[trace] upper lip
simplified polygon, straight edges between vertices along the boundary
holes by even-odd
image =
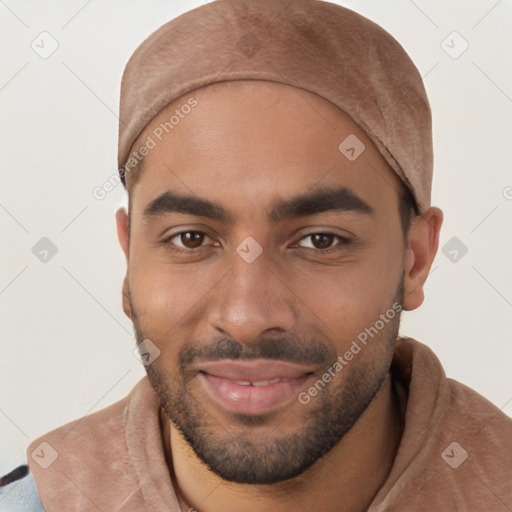
[[[224,360],[201,363],[197,366],[197,370],[218,377],[236,381],[244,381],[255,382],[279,379],[292,379],[304,377],[305,375],[313,372],[312,367],[293,363],[264,359],[257,359],[255,360]]]

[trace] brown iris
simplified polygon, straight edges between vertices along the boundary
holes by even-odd
[[[190,232],[181,233],[180,237],[182,242],[184,246],[191,249],[195,248],[200,247],[204,240],[205,235],[202,233],[192,231]]]
[[[332,245],[334,236],[333,235],[325,234],[319,234],[321,233],[317,234],[311,235],[312,242],[314,246],[318,249],[326,249],[330,247]],[[319,243],[320,247],[317,246]]]

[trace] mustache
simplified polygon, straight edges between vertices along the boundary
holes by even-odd
[[[315,340],[309,341],[286,338],[262,338],[250,343],[241,343],[231,338],[224,337],[213,342],[188,345],[182,348],[179,355],[179,364],[182,369],[186,368],[196,362],[215,361],[228,359],[233,360],[241,360],[262,359],[277,360],[301,364],[315,364],[319,366],[327,366],[337,357],[334,349],[329,350],[326,345]]]

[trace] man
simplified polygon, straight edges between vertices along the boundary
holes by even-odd
[[[128,262],[123,288],[123,308],[133,323],[146,375],[123,401],[55,430],[30,443],[26,454],[41,502],[46,510],[159,511],[388,511],[506,511],[512,509],[511,420],[474,391],[446,377],[438,359],[424,344],[397,336],[401,311],[418,309],[423,300],[423,287],[437,250],[443,213],[430,205],[432,150],[430,109],[420,75],[400,45],[381,28],[347,9],[320,1],[221,0],[196,9],[164,25],[141,44],[128,63],[122,80],[119,143],[119,170],[129,195],[129,208],[116,213],[119,242]]]

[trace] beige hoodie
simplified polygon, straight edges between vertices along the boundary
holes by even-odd
[[[405,414],[405,428],[391,472],[367,512],[399,511],[406,512],[508,512],[512,511],[512,420],[479,394],[460,383],[447,378],[438,359],[428,347],[410,338],[402,338],[397,344],[392,370],[395,381],[405,392],[407,399]],[[180,512],[164,455],[158,400],[148,379],[144,377],[124,399],[102,410],[54,430],[32,442],[27,449],[27,457],[46,511],[159,512]]]

